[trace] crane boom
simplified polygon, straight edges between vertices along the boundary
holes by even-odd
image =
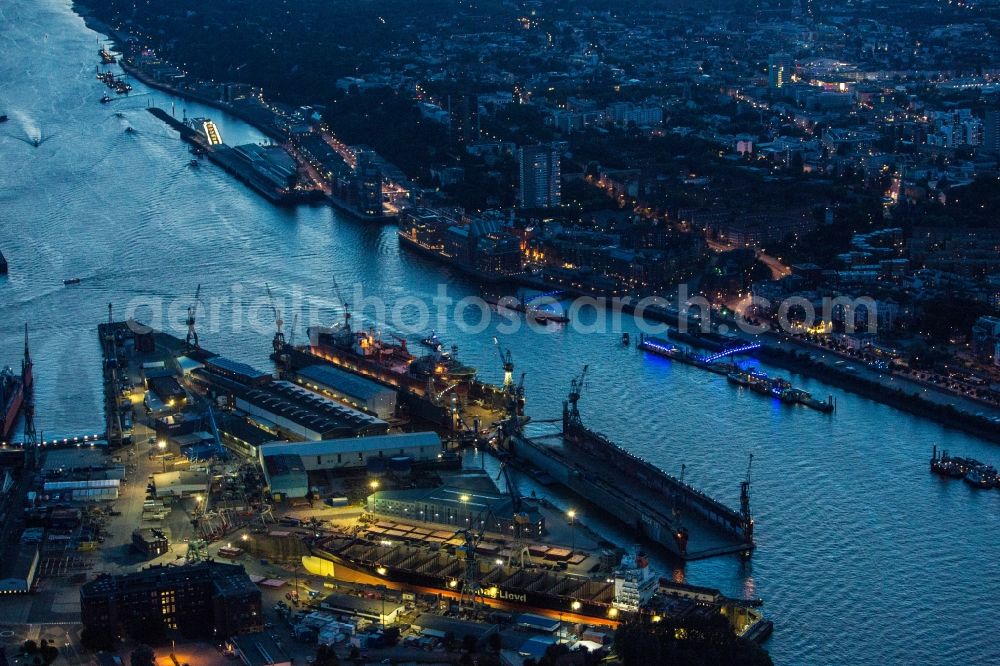
[[[197,287],[193,304],[188,307],[186,323],[187,325],[187,333],[185,341],[187,348],[191,349],[200,347],[197,332],[195,327],[198,305],[200,298],[200,294],[201,284],[199,283]]]
[[[336,278],[336,275],[333,275],[332,279],[335,295],[342,305],[344,309],[344,320],[345,326],[349,326],[351,316],[350,311],[350,305],[344,298],[339,284]]]

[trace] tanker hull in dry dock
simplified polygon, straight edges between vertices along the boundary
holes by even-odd
[[[310,328],[310,346],[297,347],[275,340],[272,359],[293,370],[316,364],[328,364],[379,383],[398,392],[399,402],[406,409],[407,415],[448,430],[460,430],[464,427],[461,416],[453,407],[457,406],[466,412],[465,419],[469,423],[476,415],[470,416],[473,404],[486,413],[500,413],[509,407],[511,396],[501,388],[475,378],[475,369],[458,362],[454,354],[439,351],[420,357],[411,355],[404,342],[396,343],[385,341],[372,331],[354,332],[348,325],[338,329]],[[523,413],[523,396],[517,395],[515,408],[518,414]]]

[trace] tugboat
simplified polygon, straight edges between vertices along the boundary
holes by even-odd
[[[101,97],[100,101],[102,104],[106,104],[112,102],[112,98],[106,94]]]
[[[127,126],[124,131],[127,133],[134,133],[135,131],[133,127],[129,126]]]

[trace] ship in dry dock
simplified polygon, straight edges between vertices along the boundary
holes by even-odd
[[[307,570],[314,574],[335,576],[338,580],[379,585],[410,592],[438,594],[487,606],[515,611],[535,610],[612,625],[636,616],[645,616],[656,622],[662,618],[725,615],[736,634],[755,640],[763,640],[774,626],[756,609],[763,604],[759,599],[744,600],[727,597],[717,589],[683,583],[659,576],[639,550],[633,547],[611,570],[601,574],[587,575],[523,566],[496,558],[493,550],[476,555],[477,549],[444,545],[437,547],[375,538],[334,536],[321,539],[311,547],[312,557],[303,559]],[[453,541],[462,541],[461,531]]]
[[[29,402],[33,381],[33,368],[28,345],[27,327],[25,327],[25,337],[24,354],[21,364],[21,373],[17,373],[10,367],[4,367],[0,372],[0,442],[6,443],[13,431],[16,422],[25,404],[26,396]]]
[[[740,509],[733,509],[675,477],[671,476],[584,425],[577,405],[586,375],[586,367],[583,373],[572,381],[569,397],[563,408],[562,432],[530,436],[522,432],[513,432],[507,440],[507,446],[514,457],[546,473],[570,490],[598,507],[603,507],[617,519],[685,561],[730,554],[748,556],[754,549],[754,522],[750,510],[750,468],[740,486]]]
[[[411,416],[449,430],[479,430],[475,423],[478,417],[490,414],[523,413],[523,389],[507,380],[503,387],[483,382],[476,377],[476,369],[459,362],[454,346],[450,352],[437,348],[422,356],[413,355],[403,337],[385,336],[374,328],[357,329],[352,325],[350,313],[345,313],[344,321],[334,326],[313,326],[308,329],[309,346],[296,347],[286,342],[282,336],[275,336],[273,359],[289,370],[297,370],[310,365],[329,364],[396,390],[400,400]]]

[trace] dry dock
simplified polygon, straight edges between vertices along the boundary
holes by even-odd
[[[617,520],[684,560],[695,560],[730,554],[749,555],[754,548],[752,519],[749,506],[749,474],[741,484],[741,508],[735,510],[628,452],[602,435],[591,431],[582,425],[576,406],[564,408],[563,428],[561,432],[545,435],[529,436],[519,432],[511,437],[508,446],[513,457],[544,471],[572,492],[606,511]]]

